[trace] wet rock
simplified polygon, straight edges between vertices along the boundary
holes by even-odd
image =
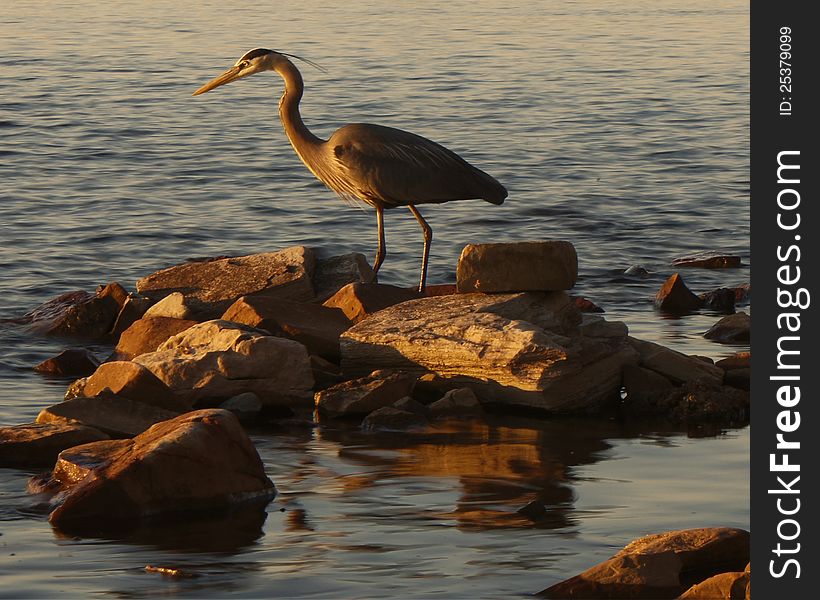
[[[650,277],[650,273],[646,268],[641,265],[633,265],[624,270],[624,274],[633,277],[641,279],[645,279]]]
[[[181,320],[195,320],[197,312],[193,300],[188,299],[180,292],[173,292],[160,300],[147,309],[144,315],[146,317],[163,317]]]
[[[115,340],[136,321],[141,319],[152,303],[150,299],[132,293],[128,295],[116,319],[111,332]]]
[[[732,289],[735,291],[735,303],[738,304],[744,303],[749,301],[751,294],[751,287],[750,283],[745,283]]]
[[[316,249],[317,258],[313,275],[313,286],[316,298],[322,302],[334,295],[347,284],[359,282],[371,282],[374,274],[364,255],[357,253],[351,253],[343,255],[327,257],[321,257],[320,250]]]
[[[707,251],[684,257],[678,258],[672,261],[672,265],[676,267],[685,267],[694,268],[694,267],[715,269],[720,268],[735,268],[741,266],[741,259],[739,256],[722,253],[714,251]]]
[[[75,348],[66,350],[57,355],[42,362],[34,367],[34,370],[43,374],[60,377],[69,376],[79,377],[89,375],[99,366],[100,362],[93,353],[86,349]]]
[[[731,356],[717,361],[715,364],[722,369],[727,370],[742,368],[750,368],[751,353],[748,350],[743,352],[738,352]]]
[[[32,423],[28,424],[0,428],[0,467],[24,468],[29,467],[53,467],[60,451],[70,447],[91,442],[108,439],[108,435],[94,428],[73,424],[47,424]]]
[[[314,354],[330,360],[338,361],[340,356],[339,343],[339,336],[353,324],[340,309],[328,307],[317,304],[296,302],[271,298],[249,296],[240,298],[228,308],[221,319],[263,329],[276,336],[293,339],[303,344],[310,354]]]
[[[173,336],[184,331],[197,324],[197,321],[163,317],[144,317],[135,322],[122,333],[110,360],[130,360],[144,353],[156,351],[159,346]]]
[[[743,311],[727,316],[721,319],[704,334],[705,338],[721,343],[744,343],[750,341],[750,316]]]
[[[715,366],[652,342],[630,337],[629,342],[638,353],[640,357],[640,365],[662,375],[678,385],[685,382],[705,381],[720,384],[723,379],[723,370]]]
[[[681,314],[696,310],[702,306],[701,299],[689,290],[679,273],[675,273],[663,284],[657,293],[655,299],[655,306],[661,310],[667,312],[674,314]]]
[[[401,398],[392,404],[392,407],[403,411],[412,412],[421,415],[426,416],[428,412],[427,406],[419,402],[409,395],[405,397]]]
[[[257,395],[252,392],[245,392],[227,400],[220,405],[220,408],[230,411],[242,422],[251,421],[259,415],[263,408],[262,402]]]
[[[92,397],[81,397],[59,403],[43,409],[37,416],[36,422],[69,425],[79,424],[95,428],[115,438],[132,437],[141,433],[156,423],[176,417],[178,413],[166,410],[126,398],[107,393]]]
[[[374,371],[368,376],[338,384],[328,389],[317,392],[315,396],[315,406],[322,416],[329,418],[363,416],[379,408],[387,406],[402,398],[411,394],[417,377],[406,373],[385,371]]]
[[[730,314],[734,312],[735,300],[735,290],[727,288],[720,288],[709,292],[698,295],[703,307],[716,311]]]
[[[48,335],[69,336],[97,340],[107,340],[119,313],[128,296],[127,292],[117,283],[111,283],[99,289],[94,295],[83,292],[70,292],[40,306],[26,315],[34,329]]]
[[[297,246],[276,252],[184,263],[157,272],[137,281],[137,291],[157,302],[173,292],[183,293],[189,305],[196,310],[199,318],[213,318],[220,315],[241,296],[255,294],[291,300],[310,301],[315,299],[311,280],[315,263],[313,251],[308,248]]]
[[[303,345],[293,340],[268,335],[262,331],[241,324],[220,320],[214,320],[196,325],[172,337],[158,347],[157,351],[136,356],[133,361],[147,368],[178,395],[186,398],[195,405],[216,404],[244,392],[254,392],[266,407],[279,407],[310,406],[314,381],[307,351]]]
[[[385,284],[371,283],[354,283],[345,286],[323,303],[325,307],[340,308],[352,323],[357,323],[370,315],[386,308],[402,302],[421,297],[417,291]]]
[[[471,388],[459,388],[448,391],[442,398],[431,404],[427,407],[430,418],[446,418],[450,417],[461,418],[470,418],[483,415],[484,411],[476,395]]]
[[[679,600],[746,600],[749,596],[748,589],[750,585],[750,574],[746,572],[728,572],[715,575],[691,587],[679,597]]]
[[[355,376],[375,367],[399,370],[421,375],[432,373],[443,392],[456,387],[471,387],[483,402],[503,403],[549,411],[587,410],[618,397],[622,365],[637,362],[637,356],[622,337],[599,338],[581,335],[578,326],[582,316],[565,292],[527,293],[517,294],[463,294],[413,300],[383,310],[360,322],[343,334],[341,341],[343,371]]]
[[[553,291],[568,290],[573,287],[577,278],[577,255],[573,245],[565,241],[523,242],[483,244],[470,244],[464,248],[459,259],[457,269],[457,287],[459,292],[485,292]]]
[[[577,308],[583,313],[603,313],[606,311],[597,305],[593,302],[586,298],[581,296],[571,296],[572,299]]]
[[[626,390],[630,402],[637,397],[654,397],[660,394],[666,396],[674,387],[672,383],[664,376],[649,369],[635,365],[626,365],[623,371],[623,385]]]
[[[150,371],[140,364],[128,361],[115,361],[102,364],[94,373],[87,378],[82,388],[81,394],[86,397],[95,397],[107,391],[121,397],[140,402],[166,410],[179,413],[191,410],[191,404],[184,399],[176,396],[166,384],[159,379]]]
[[[749,417],[749,393],[733,387],[700,381],[685,384],[664,394],[627,395],[622,407],[626,413],[637,416],[660,417],[678,423],[702,423],[707,422],[730,423],[746,423]]]
[[[750,390],[750,377],[751,375],[750,368],[745,368],[729,369],[725,371],[724,380],[724,384],[731,387],[748,391]]]
[[[692,585],[718,573],[740,568],[748,562],[749,552],[749,534],[745,530],[730,528],[703,528],[668,532],[644,537],[632,542],[610,559],[592,567],[580,574],[554,585],[537,594],[542,597],[559,599],[570,598],[601,599],[624,598],[674,598]]]
[[[394,406],[385,406],[375,410],[366,416],[362,422],[361,429],[367,432],[392,432],[422,429],[428,426],[428,422],[424,415],[414,412],[400,409]]]
[[[156,425],[135,438],[121,444],[79,448],[82,452],[77,475],[64,491],[56,496],[49,520],[56,528],[69,531],[128,524],[145,517],[168,515],[178,520],[204,513],[221,512],[243,503],[267,503],[276,495],[275,487],[265,474],[263,465],[255,448],[236,418],[229,411],[210,409],[187,413],[176,418]],[[65,463],[72,459],[65,453],[61,457]],[[75,448],[70,451],[76,456],[79,450]]]

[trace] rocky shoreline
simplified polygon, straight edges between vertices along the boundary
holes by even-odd
[[[133,292],[114,282],[94,292],[70,292],[43,304],[19,319],[34,332],[114,345],[113,353],[104,363],[87,350],[73,348],[35,367],[38,371],[60,377],[79,376],[68,388],[64,401],[41,410],[35,422],[0,429],[0,466],[50,468],[50,473],[32,479],[29,491],[47,496],[51,524],[67,531],[126,527],[134,521],[222,512],[269,502],[277,493],[242,425],[295,416],[306,421],[357,420],[365,432],[414,434],[453,420],[481,419],[485,411],[524,411],[546,415],[614,413],[623,418],[660,418],[679,423],[743,424],[749,421],[749,352],[715,362],[630,336],[626,324],[606,320],[589,300],[569,295],[577,279],[577,256],[571,243],[547,241],[466,246],[459,260],[456,285],[430,286],[425,293],[371,282],[373,273],[362,255],[327,256],[303,245],[265,254],[194,260],[140,278]],[[645,597],[715,598],[707,578],[730,573],[719,584],[748,593],[748,533],[732,533],[732,544],[747,547],[730,560],[704,559],[695,570],[673,565],[677,559],[728,535],[722,530],[694,530],[699,534],[664,534],[668,549],[632,550],[640,558],[617,556],[618,568],[599,566],[543,592],[548,597],[632,598]],[[718,342],[748,341],[749,315],[734,311],[735,301],[749,290],[725,288],[696,297],[675,273],[654,299],[660,311],[685,312],[708,306],[730,313],[705,334]],[[713,254],[683,259],[675,266],[701,268],[735,267],[733,258]]]

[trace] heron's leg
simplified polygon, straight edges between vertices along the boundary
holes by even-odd
[[[426,278],[429,254],[432,238],[432,230],[428,223],[424,219],[418,210],[412,205],[408,204],[408,208],[413,214],[419,223],[422,229],[424,237],[424,244],[421,275],[419,288],[419,292],[425,292]]]
[[[383,262],[386,255],[386,248],[384,230],[383,208],[377,204],[375,207],[377,219],[378,233],[378,246],[373,267],[373,274],[374,272],[373,280],[375,283],[378,270]]]

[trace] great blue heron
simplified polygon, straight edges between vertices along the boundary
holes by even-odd
[[[423,137],[401,130],[383,126],[355,123],[341,127],[326,141],[311,133],[305,125],[298,110],[304,89],[302,75],[287,57],[299,57],[259,47],[246,53],[228,70],[197,90],[193,95],[199,95],[220,86],[259,72],[274,70],[284,79],[285,89],[279,104],[279,113],[285,132],[297,154],[312,173],[328,187],[345,199],[359,200],[373,207],[376,212],[378,229],[378,247],[373,266],[374,278],[386,255],[383,216],[384,209],[407,206],[423,229],[424,243],[419,291],[424,292],[432,230],[414,205],[466,199],[483,199],[494,204],[502,204],[507,195],[506,189],[495,179],[444,147]]]

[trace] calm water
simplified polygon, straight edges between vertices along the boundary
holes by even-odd
[[[444,143],[505,183],[511,195],[502,207],[471,201],[421,208],[435,232],[429,281],[452,282],[458,253],[467,242],[565,238],[578,247],[581,275],[578,290],[629,324],[632,334],[716,359],[738,350],[710,343],[700,336],[718,317],[710,313],[665,320],[652,309],[651,298],[677,256],[710,248],[741,254],[745,267],[728,271],[685,271],[686,282],[697,292],[749,281],[748,80],[748,5],[737,0],[526,2],[359,2],[344,7],[311,0],[225,7],[224,2],[15,2],[0,12],[0,317],[16,316],[59,293],[119,279],[123,284],[188,257],[261,252],[299,243],[373,255],[376,240],[373,214],[346,206],[310,176],[292,152],[276,117],[279,77],[266,73],[193,99],[189,94],[255,46],[267,46],[303,55],[327,68],[327,74],[305,67],[304,119],[323,138],[345,122],[366,121],[405,128]],[[0,596],[106,595],[123,597],[157,595],[374,597],[392,594],[431,597],[528,595],[605,557],[637,535],[671,528],[710,525],[748,526],[748,428],[706,436],[608,423],[500,419],[487,426],[406,438],[366,436],[346,427],[252,432],[280,494],[264,514],[245,514],[226,521],[162,531],[146,529],[125,540],[77,539],[54,533],[24,490],[28,472],[0,468]],[[66,341],[35,338],[18,327],[1,325],[0,332],[0,425],[25,422],[62,397],[67,382],[43,380],[29,367],[64,348]],[[422,237],[408,210],[387,213],[388,256],[381,281],[411,286],[416,280]],[[536,497],[550,506],[547,517],[535,525],[514,511]],[[180,567],[200,576],[174,580],[142,572],[146,563]],[[624,278],[621,271],[638,263],[652,272],[646,280]]]

